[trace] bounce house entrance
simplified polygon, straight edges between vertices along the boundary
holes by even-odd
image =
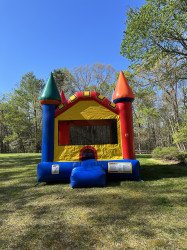
[[[80,152],[80,157],[79,157],[81,161],[92,159],[97,159],[97,153],[95,149],[93,147],[89,146],[86,146],[82,148]]]

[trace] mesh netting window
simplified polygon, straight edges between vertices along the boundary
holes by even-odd
[[[117,121],[113,119],[111,120],[100,120],[78,121],[59,121],[59,145],[87,145],[106,144],[116,144],[118,143],[117,138]]]

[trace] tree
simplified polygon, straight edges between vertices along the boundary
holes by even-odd
[[[184,120],[181,124],[178,129],[178,131],[173,134],[173,138],[175,143],[182,143],[183,147],[183,150],[185,150],[187,146],[187,115],[185,115]]]
[[[121,48],[121,53],[125,56],[133,61],[143,61],[149,63],[153,65],[156,60],[165,56],[169,54],[177,58],[180,62],[186,63],[187,55],[187,38],[186,34],[187,28],[186,24],[187,22],[187,0],[147,0],[147,3],[139,9],[130,9],[128,13],[127,26],[122,43]]]
[[[55,79],[55,81],[59,90],[59,91],[63,91],[66,97],[68,98],[76,91],[75,88],[74,83],[75,81],[73,76],[69,70],[65,68],[58,68],[60,69],[56,69],[53,71],[53,75]]]
[[[110,65],[99,64],[95,64],[90,66],[88,65],[82,66],[75,68],[72,72],[72,74],[74,78],[74,85],[77,91],[89,90],[91,91],[92,90],[100,92],[104,95],[110,99],[114,88],[114,83],[116,79],[116,72],[114,68]]]
[[[9,134],[4,138],[4,142],[9,142],[11,146],[14,151],[22,152],[26,152],[30,151],[32,152],[40,152],[41,136],[41,108],[39,103],[38,98],[44,86],[44,81],[40,79],[37,79],[33,73],[29,72],[23,76],[18,87],[4,103],[3,107],[4,119],[4,123],[8,128]]]
[[[139,74],[139,78],[142,85],[152,85],[157,93],[158,99],[157,109],[158,109],[160,117],[166,121],[167,125],[170,129],[169,133],[176,133],[183,122],[187,109],[186,104],[186,81],[181,79],[180,78],[180,74],[181,68],[178,68],[176,60],[168,56],[165,59],[159,60],[155,64],[150,70],[146,70],[144,66],[140,65],[135,68],[139,67],[136,73],[136,78]],[[176,145],[179,149],[183,150],[185,147],[183,143],[179,143],[175,140]]]
[[[8,131],[8,127],[6,126],[5,115],[5,102],[6,98],[4,95],[0,101],[0,153],[4,153],[9,152],[9,143],[5,142],[4,139],[9,135]]]
[[[130,9],[128,13],[127,25],[121,47],[121,53],[132,61],[130,68],[131,70],[131,78],[138,89],[150,87],[156,93],[157,101],[155,103],[155,107],[158,113],[158,117],[155,121],[160,131],[160,142],[163,146],[171,144],[174,142],[180,150],[184,150],[186,147],[184,140],[173,140],[179,132],[184,120],[184,115],[187,111],[186,106],[186,83],[187,75],[186,71],[187,63],[187,38],[186,34],[187,28],[186,24],[187,20],[187,2],[183,0],[147,0],[146,4],[139,9]]]

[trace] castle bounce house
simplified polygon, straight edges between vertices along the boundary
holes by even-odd
[[[122,71],[121,70],[113,96],[113,102],[102,95],[94,91],[89,91],[77,92],[68,99],[67,101],[63,92],[59,93],[52,73],[47,83],[40,98],[40,102],[42,106],[42,161],[38,164],[37,171],[37,178],[38,182],[70,182],[72,188],[81,187],[101,187],[106,186],[109,179],[116,180],[140,180],[140,166],[139,161],[135,159],[133,135],[132,103],[135,97]]]

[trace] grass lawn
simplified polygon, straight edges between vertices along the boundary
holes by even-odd
[[[8,154],[6,155],[0,154],[0,175],[1,181],[0,185],[1,217],[0,222],[1,226],[0,235],[0,249],[106,249],[187,249],[187,204],[186,200],[187,196],[187,168],[182,166],[151,159],[148,155],[138,156],[142,167],[141,175],[144,182],[133,182],[127,181],[111,182],[108,187],[104,188],[76,189],[71,189],[69,184],[59,184],[49,185],[41,184],[35,187],[36,181],[36,166],[40,159],[40,154]]]

